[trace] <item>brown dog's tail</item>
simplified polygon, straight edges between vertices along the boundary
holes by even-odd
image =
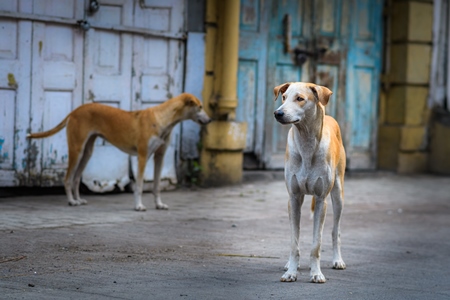
[[[50,130],[43,132],[35,133],[31,133],[27,135],[27,138],[44,138],[52,135],[58,132],[63,129],[66,125],[69,114],[65,119],[60,122],[57,126]]]
[[[311,219],[313,218],[315,207],[315,197],[313,196],[311,201],[311,205],[310,218]]]

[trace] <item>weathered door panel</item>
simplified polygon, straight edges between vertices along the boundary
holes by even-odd
[[[348,49],[348,21],[347,17],[348,11],[348,1],[336,0],[322,0],[318,1],[314,1],[314,25],[313,30],[314,50],[318,53],[316,58],[310,63],[314,64],[314,72],[311,81],[320,85],[324,85],[331,89],[333,93],[325,109],[327,114],[335,118],[338,122],[343,127],[345,123],[345,102],[346,88],[345,84],[346,80],[346,65]],[[320,53],[321,49],[325,52]]]
[[[349,53],[347,61],[347,77],[346,126],[345,137],[349,169],[374,169],[376,160],[375,154],[376,150],[377,106],[379,94],[379,76],[381,68],[381,62],[382,28],[381,24],[383,0],[366,0],[352,2],[352,13],[350,18],[351,26],[351,36],[349,48]]]
[[[27,145],[26,136],[30,118],[29,103],[30,87],[29,83],[31,71],[31,50],[30,46],[32,33],[32,27],[31,22],[6,19],[0,20],[0,66],[0,186],[6,186],[25,185],[27,178]],[[30,13],[32,9],[31,3],[15,0],[0,2],[0,10],[16,12]]]
[[[61,132],[48,139],[27,141],[26,132],[49,130],[59,123],[65,115],[83,103],[95,101],[126,110],[144,108],[158,104],[182,92],[183,84],[184,49],[184,29],[185,23],[184,4],[174,0],[163,2],[152,0],[133,1],[123,0],[101,0],[99,11],[87,14],[88,0],[46,0],[26,1],[12,0],[0,2],[0,10],[6,12],[0,22],[0,97],[0,113],[5,116],[0,118],[0,186],[29,185],[41,186],[61,185],[67,165],[67,150],[65,132]],[[130,181],[130,157],[102,140],[98,139],[91,159],[83,175],[83,181],[92,191],[108,191],[116,186],[123,187]],[[172,183],[176,182],[176,167],[179,132],[179,126],[174,129],[171,143],[166,155],[163,174]],[[77,20],[85,19],[92,26],[85,32],[75,26]],[[153,179],[153,169],[150,163],[146,176],[147,181]]]
[[[281,103],[280,97],[275,103],[273,100],[273,88],[276,86],[285,82],[300,81],[310,81],[310,59],[300,66],[296,64],[291,54],[286,50],[286,44],[293,48],[297,46],[306,49],[310,48],[311,22],[311,7],[309,1],[298,1],[290,0],[288,1],[272,1],[269,15],[270,21],[268,63],[266,98],[267,103],[265,129],[265,149],[264,158],[265,166],[270,169],[279,169],[284,167],[284,157],[285,153],[287,136],[290,126],[284,126],[276,122],[273,116],[273,112]],[[290,18],[291,30],[287,30],[286,25],[287,18]],[[290,38],[290,43],[286,41]]]
[[[82,94],[82,85],[83,37],[82,33],[70,26],[39,22],[33,22],[32,29],[33,41],[32,50],[33,51],[31,81],[31,131],[36,132],[49,130],[55,126],[69,113],[81,104]],[[38,155],[31,155],[29,163],[29,181],[34,185],[51,186],[62,182],[67,164],[67,145],[64,130],[49,139],[30,140],[30,151],[37,151]],[[82,18],[84,13],[82,0],[74,1],[41,0],[33,2],[33,13],[37,14],[76,19]]]
[[[240,122],[247,122],[247,137],[245,153],[254,153],[259,160],[262,160],[264,129],[265,99],[267,51],[267,41],[268,31],[267,14],[268,8],[263,0],[246,0],[241,2],[239,50],[238,85],[237,89],[239,102],[236,113],[236,119]]]
[[[381,0],[352,1],[334,0],[321,0],[317,1],[305,0],[303,1],[272,1],[268,16],[270,25],[267,60],[267,85],[266,95],[267,107],[265,115],[264,150],[263,161],[267,168],[283,168],[287,133],[290,127],[277,124],[273,117],[273,112],[280,104],[280,99],[275,103],[271,102],[273,86],[289,81],[302,81],[313,82],[327,86],[334,92],[326,109],[326,113],[336,118],[340,125],[348,155],[348,168],[353,169],[362,169],[374,168],[375,160],[376,111],[378,94],[381,46]],[[303,58],[303,65],[292,54],[287,52],[287,48],[297,48],[307,53]]]
[[[184,41],[160,36],[142,36],[134,35],[133,40],[133,56],[132,109],[143,109],[157,105],[183,92],[183,81]],[[145,0],[140,2],[135,2],[135,13],[133,25],[137,28],[141,28],[158,31],[164,34],[182,33],[184,29],[184,2],[174,0],[170,1]],[[172,132],[171,140],[165,155],[161,177],[162,181],[161,189],[172,187],[177,183],[176,169],[177,165],[177,153],[180,131],[180,125],[176,125]],[[152,181],[154,177],[154,170],[153,156],[148,161],[144,175],[144,181]],[[131,167],[135,179],[137,170],[137,157],[131,157]],[[146,185],[145,190],[151,189],[152,185]]]
[[[92,28],[86,32],[85,39],[84,82],[84,98],[86,102],[94,102],[108,105],[125,110],[131,109],[132,39],[132,34],[109,30]],[[99,138],[96,142],[93,154],[82,176],[82,181],[91,191],[104,192],[113,190],[116,186],[123,189],[130,180],[128,171],[129,161],[129,156],[104,140]],[[133,1],[121,0],[102,1],[99,10],[87,18],[88,22],[95,24],[114,26],[133,26]],[[114,171],[105,172],[105,165],[109,169]]]

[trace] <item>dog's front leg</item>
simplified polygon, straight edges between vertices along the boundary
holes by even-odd
[[[146,207],[142,204],[142,193],[143,189],[144,173],[147,160],[147,153],[138,153],[138,169],[134,194],[135,204],[135,210],[138,211],[145,211]]]
[[[314,219],[313,240],[313,244],[310,257],[310,281],[316,283],[325,283],[326,279],[321,271],[320,264],[320,256],[322,237],[324,223],[325,219],[326,211],[326,206],[325,197],[316,197],[314,212]]]
[[[291,282],[297,280],[297,271],[299,264],[299,255],[300,257],[299,248],[300,222],[301,214],[301,207],[303,203],[304,199],[304,195],[292,194],[294,195],[290,195],[290,199],[288,205],[289,216],[290,224],[291,239],[290,250],[290,256],[288,261],[285,267],[286,271],[281,278],[281,282]]]
[[[167,210],[169,206],[161,202],[160,191],[159,186],[163,160],[166,148],[166,144],[164,144],[155,152],[154,159],[154,183],[153,192],[155,199],[155,203],[156,209],[160,209]]]

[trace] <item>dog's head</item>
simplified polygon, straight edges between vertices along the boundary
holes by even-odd
[[[281,92],[282,98],[282,104],[274,113],[276,120],[282,124],[296,124],[302,122],[310,117],[315,116],[318,109],[324,110],[324,106],[327,104],[332,93],[328,88],[311,83],[297,82],[290,82],[279,85],[274,88],[275,101]]]
[[[203,125],[207,124],[211,122],[211,118],[207,115],[203,108],[202,104],[198,98],[191,94],[185,93],[181,95],[183,99],[184,103],[185,111],[185,119],[190,119],[194,121],[199,124]]]

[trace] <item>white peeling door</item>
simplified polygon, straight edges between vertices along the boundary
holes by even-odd
[[[86,103],[91,102],[101,103],[125,110],[130,110],[131,92],[131,80],[132,68],[131,64],[132,50],[132,35],[124,32],[95,28],[91,28],[86,33],[85,37],[86,41],[84,81],[84,98]],[[95,145],[93,154],[82,176],[82,181],[91,191],[104,192],[113,190],[116,186],[122,189],[129,183],[129,162],[128,155],[98,137]],[[133,20],[133,1],[123,0],[102,1],[99,10],[87,18],[89,23],[105,26],[132,26]]]
[[[32,26],[32,50],[33,56],[31,66],[31,131],[36,132],[49,130],[55,126],[69,113],[81,104],[82,91],[83,33],[72,26],[53,23],[47,23],[35,21]],[[50,138],[31,140],[29,152],[29,183],[33,185],[51,186],[61,182],[64,177],[67,166],[67,150],[66,135],[63,130]],[[77,19],[82,19],[84,14],[83,0],[34,0],[32,5],[33,13],[38,15]]]
[[[184,41],[174,38],[184,31],[184,1],[167,1],[145,0],[139,2],[135,1],[135,10],[134,27],[143,28],[161,33],[161,36],[151,36],[135,35],[133,39],[133,67],[134,73],[133,80],[132,109],[143,109],[157,105],[182,92],[183,84]],[[161,189],[171,188],[177,183],[176,170],[176,152],[179,142],[180,124],[173,129],[170,146],[166,149],[161,177]],[[148,161],[144,176],[144,181],[152,181],[154,177],[153,171],[154,167],[153,156]],[[135,179],[137,175],[137,157],[132,157],[132,169]],[[145,185],[145,190],[153,188]]]
[[[31,39],[31,22],[11,19],[1,19],[0,22],[0,186],[10,186],[25,185],[27,180],[27,153],[26,149],[27,145],[26,137],[29,120],[29,105],[31,62],[31,51],[30,47]],[[25,5],[17,0],[10,0],[8,1],[0,1],[0,10],[13,12],[31,13],[31,5]]]
[[[183,1],[149,1],[103,0],[98,11],[86,18],[92,26],[86,33],[85,85],[84,94],[86,102],[99,102],[126,110],[144,109],[161,103],[182,92],[184,52],[183,53],[184,41],[178,38],[184,27],[184,8]],[[102,192],[112,190],[117,186],[122,189],[130,180],[130,160],[129,156],[99,138],[94,149],[94,153],[83,174],[82,181],[90,190]],[[169,186],[176,183],[176,151],[179,138],[179,125],[173,131],[171,143],[166,153],[161,179]],[[149,159],[144,178],[147,182],[153,180],[153,160]],[[131,171],[136,179],[137,160],[135,156],[131,160]]]

